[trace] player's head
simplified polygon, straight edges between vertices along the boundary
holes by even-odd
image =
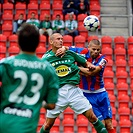
[[[24,23],[21,27],[20,31],[18,33],[18,43],[22,51],[29,52],[35,52],[36,49],[39,43],[40,39],[39,31],[38,30],[35,26],[30,24]]]
[[[99,40],[95,39],[91,40],[89,43],[88,48],[90,52],[90,56],[93,58],[97,58],[101,52],[101,44]]]
[[[53,50],[54,49],[58,49],[62,47],[63,43],[63,36],[59,33],[56,33],[52,34],[49,38],[49,42],[51,45]]]

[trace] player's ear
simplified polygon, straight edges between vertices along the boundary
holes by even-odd
[[[88,50],[90,48],[90,44],[88,44]]]
[[[53,40],[49,38],[49,43],[52,44],[53,44]]]
[[[50,40],[50,44],[53,44],[53,40]]]

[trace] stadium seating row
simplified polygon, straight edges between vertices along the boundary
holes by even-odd
[[[96,132],[90,123],[88,123],[88,120],[82,115],[76,115],[72,109],[68,107],[56,120],[54,125],[52,129],[51,128],[51,132],[58,132],[63,131],[63,133],[69,131],[69,133],[74,133],[74,131],[77,131],[79,133],[88,133],[90,131],[94,133],[96,133]],[[128,108],[124,107],[120,107],[117,111],[115,108],[112,108],[113,112],[113,123],[116,131],[118,130],[122,133],[130,133],[131,129],[131,123],[132,119],[133,119],[131,115],[129,117],[129,114],[132,114],[133,110],[131,110]],[[45,117],[46,113],[45,109],[41,109],[40,114],[40,120],[38,125],[38,132],[40,128],[45,120]],[[117,129],[118,128],[120,129]]]

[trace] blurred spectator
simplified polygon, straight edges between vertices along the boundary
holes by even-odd
[[[61,20],[61,16],[58,14],[57,13],[56,18],[57,19],[53,20],[52,25],[53,33],[57,33],[56,32],[61,34],[64,35],[64,22],[65,21]]]
[[[23,4],[23,2],[27,4],[29,4],[29,0],[8,0],[8,2],[15,4],[17,3],[15,2],[22,2]]]
[[[47,14],[44,18],[44,19],[45,20],[41,21],[40,26],[40,31],[39,29],[40,34],[42,34],[48,36],[52,35],[53,31],[52,30],[52,24],[50,20],[50,16]]]
[[[65,31],[64,32],[66,36],[67,34],[73,36],[74,37],[78,35],[78,29],[77,31],[78,24],[76,20],[74,20],[74,18],[73,14],[69,14],[69,20],[66,20],[65,23]]]
[[[36,18],[36,14],[33,12],[32,11],[31,16],[26,22],[27,23],[34,25],[35,25],[38,29],[40,25],[40,21]]]
[[[86,0],[78,0],[77,8],[79,12],[79,14],[85,14],[85,13],[89,15],[89,2]]]
[[[65,0],[63,4],[63,15],[66,15],[68,13],[72,13],[72,12],[76,15],[78,15],[77,4],[76,0]]]
[[[18,32],[20,27],[25,21],[26,23],[26,20],[24,20],[24,14],[21,13],[19,16],[19,18],[13,22],[13,34],[16,34],[17,30]]]
[[[16,1],[28,4],[30,3],[30,0],[16,0]]]
[[[0,3],[3,4],[4,2],[4,0],[0,0]]]
[[[16,3],[16,0],[8,0],[8,2],[13,3],[13,4]]]

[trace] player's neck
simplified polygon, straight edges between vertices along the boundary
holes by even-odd
[[[33,52],[21,51],[21,53],[32,55],[35,55],[35,52]]]
[[[58,49],[54,47],[52,49],[53,53],[56,53]]]

